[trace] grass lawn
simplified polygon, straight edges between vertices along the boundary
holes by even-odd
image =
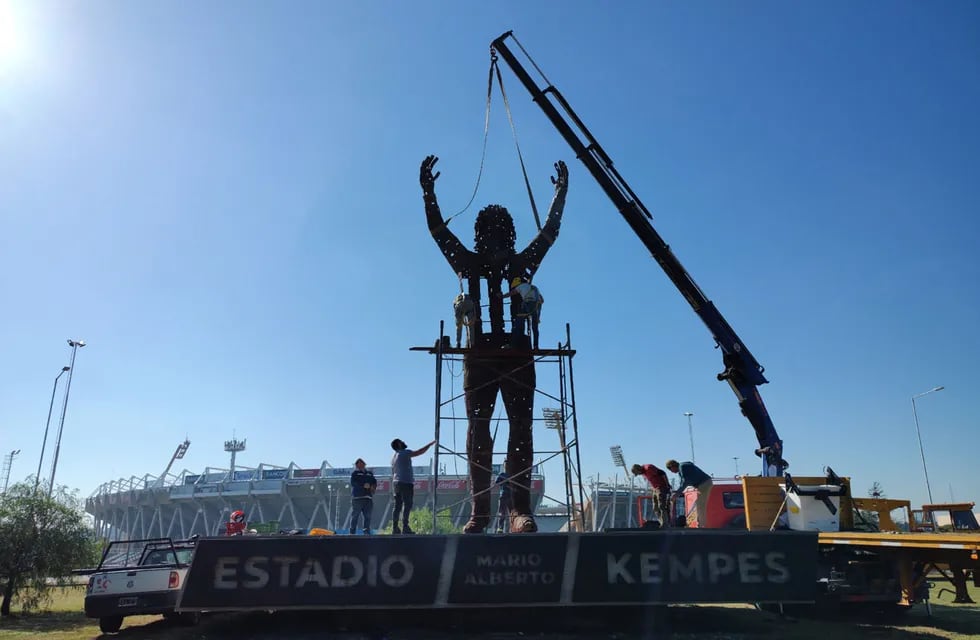
[[[889,618],[862,617],[828,618],[783,616],[758,611],[746,605],[716,606],[675,606],[651,619],[636,615],[631,630],[616,630],[624,627],[619,612],[574,610],[575,622],[562,613],[565,626],[579,630],[548,631],[549,621],[540,608],[515,617],[498,616],[493,623],[511,622],[511,630],[485,631],[485,624],[470,615],[453,617],[451,612],[400,614],[396,621],[386,621],[373,616],[389,640],[525,640],[530,637],[545,640],[624,640],[636,638],[672,638],[698,640],[747,639],[855,640],[868,638],[903,640],[919,640],[980,638],[980,605],[953,605],[947,593],[933,601],[931,619],[921,604],[902,616]],[[256,613],[224,614],[207,617],[196,627],[179,627],[162,620],[161,616],[139,616],[126,618],[121,633],[102,637],[96,621],[83,617],[83,588],[57,590],[50,611],[0,621],[0,640],[87,640],[98,637],[143,640],[271,640],[280,638],[350,640],[377,637],[360,632],[344,631],[344,621],[335,615],[323,613]],[[972,597],[980,602],[980,589],[970,587]]]

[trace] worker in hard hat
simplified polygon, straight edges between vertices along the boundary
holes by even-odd
[[[530,322],[533,349],[539,349],[539,325],[541,308],[543,303],[543,297],[537,287],[531,283],[529,275],[522,277],[514,277],[511,281],[510,285],[512,328],[512,344],[518,347],[518,340],[524,335],[526,323]]]

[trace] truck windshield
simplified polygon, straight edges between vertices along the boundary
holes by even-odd
[[[118,569],[157,564],[175,564],[174,551],[177,555],[176,563],[185,564],[189,563],[193,553],[193,546],[184,546],[171,548],[171,543],[164,541],[118,541],[110,544],[100,565],[100,569]]]

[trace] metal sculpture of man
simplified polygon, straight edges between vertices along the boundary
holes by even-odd
[[[429,231],[454,271],[467,282],[468,294],[475,304],[476,318],[471,327],[472,349],[464,354],[464,393],[468,420],[467,449],[472,497],[472,517],[463,529],[467,533],[481,533],[490,523],[492,443],[490,427],[498,392],[502,395],[510,426],[507,451],[506,470],[512,489],[511,532],[535,532],[537,528],[531,509],[530,479],[533,462],[533,405],[536,382],[533,356],[528,337],[523,334],[523,322],[512,322],[512,335],[505,332],[503,286],[516,277],[532,277],[558,235],[567,191],[567,167],[561,160],[555,164],[556,176],[551,178],[555,191],[545,225],[530,244],[520,252],[515,251],[516,235],[512,218],[506,208],[491,204],[479,212],[476,220],[474,251],[467,249],[449,229],[441,214],[433,187],[440,173],[432,173],[438,158],[429,155],[421,164],[420,177]],[[490,329],[485,333],[482,321],[481,280],[486,280]]]

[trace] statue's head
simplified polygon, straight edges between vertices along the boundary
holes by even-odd
[[[505,250],[514,252],[516,236],[512,218],[507,209],[499,205],[489,205],[478,213],[475,224],[475,241],[474,250],[479,254],[490,254]]]

